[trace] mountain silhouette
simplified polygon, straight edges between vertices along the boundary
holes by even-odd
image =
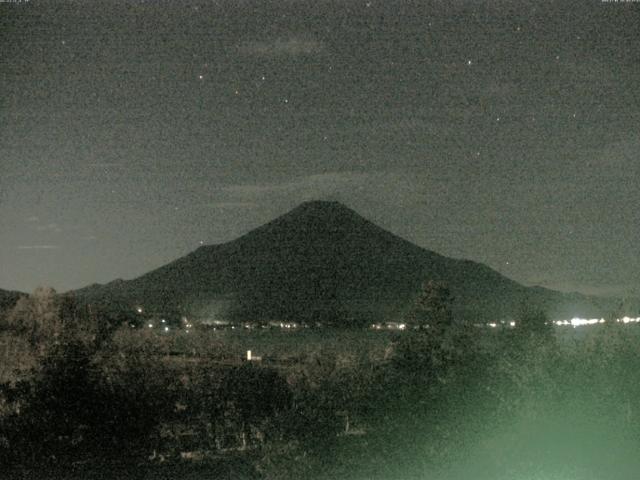
[[[187,255],[133,280],[119,280],[103,285],[94,285],[74,292],[80,300],[113,308],[132,310],[140,306],[148,312],[166,316],[186,314],[209,319],[261,321],[288,320],[356,325],[402,318],[415,302],[424,282],[433,280],[446,283],[452,291],[456,318],[482,322],[516,317],[524,302],[537,305],[553,317],[604,315],[611,308],[611,301],[603,298],[557,292],[539,287],[525,287],[482,264],[471,261],[448,258],[417,246],[379,227],[339,202],[310,201],[235,240],[221,244],[201,247]]]

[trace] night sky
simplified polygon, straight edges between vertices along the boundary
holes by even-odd
[[[383,227],[423,247],[451,256],[481,261],[517,281],[567,290],[623,294],[640,291],[640,195],[640,2],[562,1],[487,1],[395,2],[387,0],[319,1],[106,1],[3,0],[0,4],[0,288],[28,291],[45,284],[62,291],[96,282],[135,277],[204,245],[229,241],[310,199],[338,200]]]

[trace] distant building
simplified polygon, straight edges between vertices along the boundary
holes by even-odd
[[[252,351],[251,350],[247,350],[246,359],[249,362],[258,362],[262,361],[262,358],[263,357],[254,355]]]

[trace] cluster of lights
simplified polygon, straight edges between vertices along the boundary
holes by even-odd
[[[371,327],[372,329],[377,330],[387,329],[392,330],[406,330],[408,326],[404,323],[387,322],[389,323],[380,323],[372,324]]]
[[[496,328],[500,326],[508,326],[512,328],[516,326],[516,322],[514,321],[507,322],[509,323],[502,322],[499,324],[495,322],[488,323],[487,326],[491,328]]]
[[[586,326],[603,324],[607,321],[603,318],[592,318],[590,319],[575,317],[570,320],[556,320],[551,323],[556,326],[570,326],[574,328],[582,326]],[[408,326],[404,323],[395,323],[379,324],[370,325],[374,330],[391,329],[406,330]],[[507,326],[512,328],[516,326],[516,321],[511,321],[507,323],[503,322],[499,323],[493,321],[485,325],[490,328],[495,328]],[[616,320],[616,323],[628,324],[631,323],[640,323],[640,317],[633,317],[625,316]],[[289,323],[281,322],[279,325],[280,328],[289,329],[294,329],[299,326],[295,323]],[[193,326],[186,317],[182,317],[182,321],[186,330],[189,331]],[[137,313],[142,314],[144,309],[138,305],[135,309]],[[169,326],[164,325],[163,332],[169,332]],[[154,328],[154,323],[148,323],[148,328]],[[166,324],[166,319],[161,319],[161,324]],[[233,325],[231,328],[236,329]]]
[[[605,321],[603,318],[597,319],[598,318],[588,319],[575,317],[570,320],[561,320],[553,322],[556,326],[570,326],[575,327],[605,323]]]
[[[154,328],[154,324],[151,322],[147,324],[147,325],[149,329],[153,329]],[[170,330],[168,325],[167,327],[166,324],[163,329],[164,332],[168,332]],[[163,319],[161,321],[162,324],[165,324],[167,320]]]
[[[171,329],[166,319],[161,317],[159,327],[165,332],[169,332]],[[185,317],[183,315],[182,321],[185,331],[189,332],[193,328],[193,324]],[[138,314],[142,314],[144,311],[142,306],[135,306],[134,309]],[[150,329],[154,329],[156,325],[152,322],[150,322],[145,325]],[[135,326],[132,324],[132,329]]]
[[[164,326],[163,331],[165,332],[169,332],[169,330],[170,330],[168,326]],[[148,328],[152,329],[154,328],[154,324],[153,323],[149,323],[148,326]]]
[[[189,322],[188,318],[184,316],[181,319],[186,332],[188,333],[193,326],[193,324]],[[215,331],[215,328],[214,329]]]
[[[603,324],[607,321],[603,318],[597,319],[596,318],[590,319],[576,318],[569,320],[562,320],[554,322],[555,325],[560,326],[570,326],[574,327],[599,324]],[[621,323],[625,324],[632,323],[640,323],[640,317],[632,317],[624,316],[624,317],[616,319],[616,323]]]
[[[570,320],[559,320],[551,322],[553,325],[560,326],[570,326],[574,328],[582,326],[587,326],[607,323],[604,318],[594,318],[590,319],[575,317]],[[626,316],[615,320],[616,322],[625,324],[634,323],[640,323],[640,317],[630,317]],[[491,328],[496,328],[502,326],[516,327],[516,321],[510,321],[508,324],[504,322],[500,323],[492,322],[485,325]]]
[[[640,317],[636,317],[634,318],[625,316],[621,319],[618,319],[618,322],[627,323],[636,323],[640,322]]]
[[[290,329],[294,328],[293,329],[297,328],[298,325],[295,323],[287,323],[281,322],[279,326],[280,326],[280,328]]]

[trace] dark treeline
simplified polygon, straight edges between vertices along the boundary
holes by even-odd
[[[406,316],[411,329],[389,336],[384,358],[373,358],[366,344],[341,344],[332,352],[309,347],[308,353],[295,364],[280,368],[249,362],[228,365],[185,358],[166,358],[155,333],[133,328],[128,320],[80,307],[71,298],[43,289],[21,299],[2,319],[0,336],[6,355],[0,378],[0,465],[8,478],[154,478],[255,478],[278,479],[309,478],[513,478],[514,474],[548,473],[554,468],[605,473],[607,478],[633,478],[624,475],[639,467],[630,451],[640,445],[637,435],[640,430],[640,355],[633,328],[610,324],[580,342],[558,340],[542,311],[524,304],[516,328],[489,330],[455,322],[449,307],[452,297],[444,285],[428,283],[421,298]],[[599,456],[603,438],[617,453],[613,456]]]

